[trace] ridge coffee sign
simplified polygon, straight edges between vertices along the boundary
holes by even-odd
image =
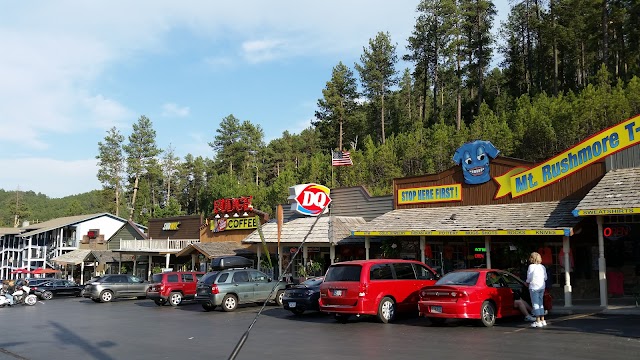
[[[253,208],[251,203],[252,201],[252,196],[246,197],[232,198],[220,199],[213,201],[213,212],[216,214],[223,213],[221,214],[236,212],[244,212],[251,211]]]
[[[328,212],[328,206],[331,202],[330,193],[330,189],[324,186],[313,183],[309,184],[303,184],[290,187],[288,200],[291,202],[291,210],[307,216],[317,216]]]

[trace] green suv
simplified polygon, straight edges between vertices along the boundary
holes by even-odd
[[[282,300],[286,283],[275,281],[262,272],[251,268],[232,268],[209,272],[202,277],[197,285],[195,300],[199,302],[205,311],[209,311],[214,310],[217,306],[221,306],[223,311],[228,312],[234,311],[239,304],[256,303],[263,303],[268,299],[275,302],[278,306],[282,306]]]

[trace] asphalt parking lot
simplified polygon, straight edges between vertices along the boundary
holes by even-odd
[[[452,321],[441,327],[431,326],[426,319],[402,317],[392,324],[381,324],[370,318],[353,318],[346,324],[337,323],[331,316],[315,313],[296,316],[276,306],[268,305],[253,328],[237,359],[273,359],[277,358],[318,359],[507,359],[637,359],[640,352],[640,316],[588,314],[549,317],[549,327],[542,329],[533,329],[519,319],[501,320],[492,328],[485,328],[469,321]],[[259,307],[243,306],[232,314],[219,311],[204,312],[198,304],[190,303],[175,307],[159,307],[149,300],[122,300],[101,304],[80,298],[61,298],[39,302],[33,307],[0,308],[0,359],[227,359],[242,335],[254,319]]]

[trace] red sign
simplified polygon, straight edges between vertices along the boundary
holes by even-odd
[[[290,196],[288,199],[293,201],[291,209],[304,215],[317,216],[328,211],[328,206],[332,200],[329,195],[330,189],[324,186],[311,183],[313,184],[307,184],[297,185],[289,188]]]
[[[214,201],[213,212],[216,214],[221,213],[242,212],[251,211],[253,208],[251,204],[252,196],[247,197],[233,198],[219,199]]]

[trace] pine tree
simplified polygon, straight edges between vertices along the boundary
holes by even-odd
[[[116,216],[119,216],[124,168],[125,167],[123,149],[124,136],[113,126],[110,130],[108,130],[103,142],[98,142],[98,150],[99,154],[95,157],[98,159],[98,170],[97,177],[103,185],[103,189],[109,193],[113,192],[114,210]]]

